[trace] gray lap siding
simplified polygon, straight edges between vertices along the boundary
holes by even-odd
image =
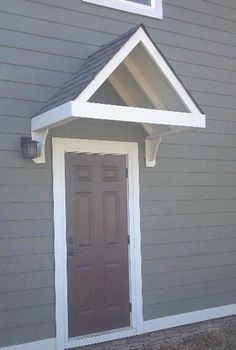
[[[236,124],[235,117],[236,105],[234,92],[236,83],[235,16],[236,7],[233,1],[204,1],[164,0],[164,21],[155,20],[83,3],[79,0],[41,0],[37,1],[10,0],[0,5],[0,18],[3,29],[0,38],[1,61],[0,76],[0,281],[0,347],[55,337],[54,303],[53,212],[51,149],[51,136],[128,141],[139,142],[141,205],[142,260],[144,315],[145,320],[235,303],[236,297],[236,190],[235,173],[236,167],[235,144]],[[144,146],[145,132],[140,126],[122,123],[86,121],[81,120],[53,130],[50,134],[47,145],[47,163],[41,165],[22,159],[20,151],[20,137],[30,135],[30,119],[81,65],[86,57],[100,46],[140,22],[144,23],[152,36],[207,115],[207,127],[205,131],[190,132],[166,138],[160,146],[156,169],[147,169],[144,165]]]

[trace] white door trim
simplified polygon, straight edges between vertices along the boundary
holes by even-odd
[[[140,221],[139,190],[139,174],[138,147],[137,143],[131,142],[120,142],[78,139],[52,138],[53,152],[53,186],[54,208],[54,243],[55,265],[56,314],[56,350],[62,350],[79,346],[97,343],[130,336],[137,334],[142,333],[143,319],[142,286],[141,263],[141,244]],[[128,183],[128,226],[130,238],[130,291],[132,304],[131,323],[131,327],[129,328],[98,334],[91,336],[68,339],[68,318],[67,295],[67,257],[66,234],[66,217],[65,194],[65,152],[91,153],[102,154],[113,154],[126,155],[127,159],[129,172]]]

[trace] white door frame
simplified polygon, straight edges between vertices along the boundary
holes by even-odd
[[[141,244],[140,221],[139,190],[139,176],[138,145],[134,142],[123,142],[60,138],[52,137],[53,155],[53,187],[54,209],[54,244],[55,266],[56,315],[56,350],[60,350],[112,340],[130,336],[142,333],[143,321],[142,286],[141,261]],[[65,152],[72,152],[94,154],[107,154],[126,155],[129,172],[128,181],[128,229],[130,237],[130,245],[129,249],[130,263],[130,296],[132,304],[131,321],[131,326],[127,328],[70,339],[68,337],[68,316],[67,293],[67,255],[66,232],[66,216],[65,193]]]

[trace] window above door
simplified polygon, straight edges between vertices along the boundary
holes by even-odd
[[[127,12],[134,13],[145,16],[157,18],[162,19],[163,17],[163,12],[162,1],[164,0],[82,0],[85,2],[98,5],[116,9],[119,10]]]

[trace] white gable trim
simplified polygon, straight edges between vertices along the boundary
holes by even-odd
[[[182,127],[194,127],[205,128],[205,116],[170,67],[162,55],[141,26],[136,31],[119,50],[114,56],[96,76],[74,101],[70,101],[62,105],[42,114],[32,118],[31,126],[33,139],[39,141],[39,147],[41,154],[34,161],[40,163],[45,162],[45,156],[44,147],[47,134],[44,130],[67,123],[76,118],[88,118],[141,123],[146,130],[145,124],[154,125],[162,125]],[[121,106],[88,102],[93,95],[99,88],[112,74],[115,70],[128,56],[140,42],[146,51],[172,87],[175,92],[179,97],[189,112],[178,112],[167,110],[162,110]],[[156,161],[155,158],[160,140],[162,136],[160,133],[156,138],[156,143],[146,140],[146,162],[147,166],[154,166]],[[148,95],[152,102],[153,90],[149,87]],[[155,133],[150,130],[149,136]]]
[[[163,74],[187,108],[193,113],[198,113],[202,114],[198,107],[189,94],[183,86],[157,48],[153,43],[141,26],[122,47],[106,65],[96,76],[94,80],[90,83],[78,97],[75,101],[81,102],[85,102],[89,100],[92,96],[98,89],[109,77],[114,71],[125,59],[133,50],[139,43],[141,43],[155,63],[158,69],[160,69]]]

